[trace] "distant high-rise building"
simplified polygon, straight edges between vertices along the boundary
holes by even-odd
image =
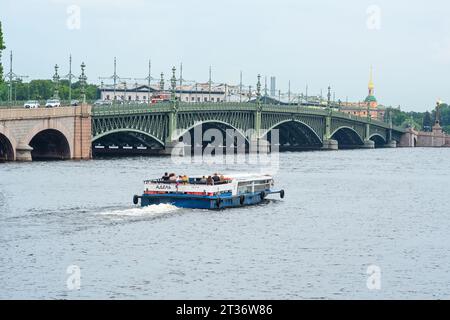
[[[276,77],[272,76],[270,78],[270,96],[272,96],[272,97],[276,95]]]

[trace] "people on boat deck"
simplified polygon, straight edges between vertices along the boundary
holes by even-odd
[[[215,183],[220,181],[220,178],[218,174],[217,173],[214,173],[213,177],[212,175],[212,178]]]
[[[216,173],[214,173],[214,174],[207,177],[206,176],[202,176],[202,178],[196,178],[197,183],[211,185],[222,183],[230,179],[224,177],[224,175]],[[184,184],[188,184],[189,182],[189,177],[186,175],[177,175],[174,173],[167,174],[169,173],[165,172],[161,179],[164,181],[180,183]]]

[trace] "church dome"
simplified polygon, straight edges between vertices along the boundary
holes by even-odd
[[[366,103],[377,102],[377,100],[375,96],[371,95],[370,95],[366,97],[365,101]]]

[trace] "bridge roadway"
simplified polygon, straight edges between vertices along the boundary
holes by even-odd
[[[204,133],[209,129],[217,129],[227,135],[231,129],[247,143],[252,139],[265,139],[272,140],[273,129],[278,129],[280,150],[305,150],[388,147],[409,146],[402,143],[405,130],[374,119],[357,117],[331,109],[299,106],[247,103],[181,103],[165,102],[149,106],[145,104],[131,104],[107,106],[94,106],[86,105],[74,107],[27,109],[20,108],[0,109],[0,160],[64,159],[86,159],[92,156],[110,153],[122,154],[145,153],[170,154],[179,144],[180,139],[199,130]]]

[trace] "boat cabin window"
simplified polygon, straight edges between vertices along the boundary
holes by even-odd
[[[271,185],[271,180],[269,179],[263,179],[265,180],[244,181],[238,183],[238,193],[246,193],[259,192],[264,191],[270,189]]]

